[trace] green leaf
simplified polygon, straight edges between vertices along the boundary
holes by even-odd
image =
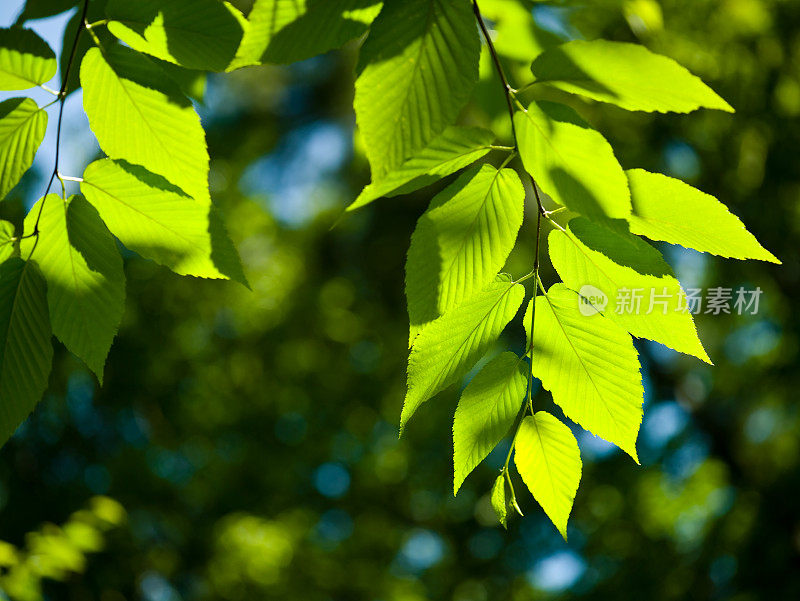
[[[46,83],[56,75],[57,64],[55,55],[46,42],[31,30],[18,27],[7,28],[0,28],[0,91],[19,90],[28,89]]]
[[[339,47],[364,33],[381,9],[381,1],[374,0],[256,0],[248,19],[250,26],[246,32],[235,61],[230,68],[265,63],[290,63],[304,60]]]
[[[590,41],[576,40],[545,51],[534,60],[531,69],[537,82],[543,82],[567,92],[577,94],[599,101],[614,104],[628,110],[670,112],[690,112],[701,107],[733,112],[732,107],[699,79],[672,59],[653,53],[642,45],[601,40]]]
[[[581,477],[582,465],[577,442],[569,427],[547,412],[540,411],[523,419],[515,443],[515,464],[525,484],[566,541],[567,538],[567,523]]]
[[[20,180],[25,172],[31,167],[36,153],[44,137],[47,126],[48,117],[46,112],[39,109],[35,102],[29,98],[13,98],[0,103],[0,200],[2,200]]]
[[[90,164],[84,173],[81,189],[113,234],[128,248],[180,274],[219,279],[231,279],[247,285],[237,253],[225,230],[223,223],[213,207],[199,204],[163,178],[148,172],[143,168],[120,161],[105,159]]]
[[[374,22],[360,55],[354,104],[358,125],[364,138],[374,180],[380,180],[388,172],[404,163],[454,122],[477,81],[480,46],[478,34],[470,4],[462,0],[408,0],[388,2]]]
[[[704,193],[681,181],[664,175],[652,173],[639,169],[627,171],[633,206],[633,214],[627,218],[632,232],[655,240],[676,244],[702,252],[738,259],[756,259],[776,263],[781,263],[774,255],[762,247],[754,236],[748,232],[742,222],[714,197]]]
[[[110,157],[127,161],[141,166],[167,179],[200,203],[210,204],[208,185],[209,160],[204,133],[199,117],[189,101],[174,82],[150,60],[129,48],[114,46],[103,53],[95,47],[88,51],[81,66],[81,80],[84,88],[83,103],[91,127],[101,147]]]
[[[484,366],[462,393],[455,414],[453,426],[454,456],[454,496],[466,478],[479,463],[484,460],[507,433],[519,411],[526,392],[527,381],[519,358],[513,352],[504,352]]]
[[[7,221],[0,220],[0,264],[14,255],[16,251],[15,244],[15,229],[13,224]]]
[[[625,174],[617,160],[610,145],[600,133],[590,128],[568,107],[547,102],[531,103],[525,112],[517,112],[514,116],[518,137],[520,155],[526,170],[535,180],[537,185],[556,202],[575,212],[594,217],[626,217],[631,211],[630,195]]]
[[[566,416],[594,434],[617,445],[637,462],[636,441],[642,417],[643,390],[638,355],[630,336],[621,327],[599,314],[585,315],[579,310],[580,296],[562,284],[554,284],[547,293],[536,297],[534,355],[533,366],[534,374],[550,392]],[[530,343],[530,320],[532,301],[528,307],[524,322]]]
[[[111,33],[137,51],[149,54],[163,60],[192,69],[218,71],[224,71],[233,60],[243,36],[243,27],[240,22],[241,14],[229,4],[214,0],[109,0],[106,11],[109,18],[108,28]]]
[[[80,87],[80,65],[87,52],[96,46],[94,38],[84,32],[78,39],[75,56],[72,63],[66,88],[66,94],[69,95]],[[70,48],[78,32],[78,27],[81,23],[82,10],[75,11],[64,29],[62,40],[62,48]],[[105,19],[105,11],[107,0],[90,0],[86,20],[92,23]],[[91,30],[104,48],[114,45],[117,41],[110,33],[107,27],[98,26]],[[61,52],[59,58],[59,72],[62,76],[66,73],[67,67],[70,62],[70,52]]]
[[[0,445],[4,444],[31,412],[47,388],[53,353],[46,295],[46,284],[35,263],[17,258],[12,258],[0,264]]]
[[[34,256],[47,283],[47,297],[53,334],[72,352],[86,363],[102,384],[105,360],[118,329],[124,309],[125,291],[125,279],[122,260],[115,241],[95,209],[82,196],[73,196],[65,203],[59,195],[52,194],[34,204],[25,221],[26,230],[33,231],[38,214],[42,210],[39,226],[40,233]],[[21,241],[22,252],[28,256],[34,248],[35,238],[28,238]]]
[[[579,292],[587,285],[599,290],[606,296],[608,303],[602,310],[603,314],[635,336],[656,341],[676,350],[699,358],[706,362],[711,363],[698,337],[691,313],[679,309],[686,304],[680,284],[659,252],[642,239],[630,233],[625,222],[613,222],[600,225],[583,218],[570,220],[566,232],[554,229],[549,236],[549,250],[552,263],[562,280],[571,288]]]
[[[362,207],[382,197],[390,197],[411,192],[424,187],[471,164],[484,156],[490,151],[494,136],[493,132],[480,128],[466,128],[451,126],[433,140],[423,149],[397,167],[388,172],[380,179],[366,186],[357,199],[346,210],[352,211]]]
[[[518,310],[524,297],[524,287],[511,281],[508,276],[501,275],[483,290],[473,295],[429,325],[417,338],[409,357],[408,370],[408,388],[401,418],[401,434],[406,424],[420,405],[442,390],[462,378],[486,352]]]
[[[491,503],[500,524],[505,528],[507,527],[507,510],[505,486],[505,476],[501,474],[501,475],[497,477],[491,491]]]
[[[490,283],[504,264],[514,246],[523,217],[524,189],[516,173],[510,169],[498,170],[490,165],[484,165],[467,171],[431,201],[429,208],[419,219],[411,240],[406,266],[406,291],[410,321],[410,342],[430,322]]]

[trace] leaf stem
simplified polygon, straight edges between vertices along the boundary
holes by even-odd
[[[57,176],[62,184],[62,195],[66,196],[64,182],[59,175],[59,163],[64,107],[70,75],[75,59],[81,34],[86,24],[86,18],[89,6],[89,0],[83,0],[82,12],[78,24],[78,28],[72,44],[68,61],[62,79],[62,84],[58,93],[59,111],[58,115],[54,167],[46,188],[44,192],[32,233],[22,238],[35,237],[34,243],[28,256],[29,261],[38,245],[39,237],[39,225],[47,196]]]

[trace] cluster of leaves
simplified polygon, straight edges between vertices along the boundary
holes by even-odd
[[[183,275],[246,281],[236,252],[211,201],[208,186],[208,157],[201,123],[189,99],[200,71],[226,71],[263,62],[288,63],[308,58],[368,33],[360,49],[354,105],[373,179],[348,210],[424,187],[465,170],[432,201],[413,234],[405,273],[410,322],[408,390],[401,420],[401,430],[421,404],[470,373],[517,314],[526,297],[525,280],[535,284],[524,320],[528,341],[525,357],[506,351],[484,365],[463,392],[454,420],[454,491],[510,430],[514,442],[491,495],[499,518],[505,524],[507,500],[517,507],[509,466],[511,452],[525,484],[563,535],[581,473],[580,452],[570,428],[554,416],[533,409],[533,377],[538,378],[570,420],[619,446],[635,459],[643,393],[633,336],[650,339],[709,362],[689,314],[675,311],[681,286],[659,252],[639,236],[729,257],[776,261],[717,200],[673,178],[640,170],[623,170],[606,140],[566,104],[521,99],[544,88],[637,111],[688,112],[701,107],[731,111],[729,105],[683,67],[638,45],[599,41],[572,41],[530,57],[532,82],[519,91],[510,87],[476,2],[465,0],[258,0],[247,18],[226,2],[171,0],[82,2],[73,37],[76,51],[67,56],[58,102],[70,91],[70,66],[79,61],[86,115],[106,158],[90,164],[80,178],[53,173],[62,183],[62,196],[45,194],[31,212],[19,237],[5,224],[0,245],[7,255],[0,268],[0,439],[5,440],[40,399],[50,370],[52,332],[102,379],[103,365],[121,317],[125,291],[121,257],[114,241]],[[0,112],[0,192],[7,192],[30,166],[47,124],[47,115],[28,98],[9,100]],[[497,146],[492,130],[454,125],[476,86],[481,49],[481,28],[508,102],[514,145]],[[0,33],[0,89],[26,89],[49,82],[56,70],[56,56],[33,32],[16,26]],[[673,301],[666,313],[618,314],[612,301],[601,314],[580,313],[578,289],[589,284],[613,299],[620,288],[663,289]],[[500,273],[522,227],[526,198],[532,202],[536,218],[537,255],[531,273],[518,278]],[[543,218],[554,228],[548,239],[551,262],[563,281],[546,291],[539,277],[538,239]],[[540,191],[574,217],[562,226],[543,205]],[[471,166],[493,151],[507,155],[499,168],[487,162]],[[80,181],[82,196],[66,197],[64,181]],[[91,24],[89,13],[97,10],[106,17]],[[78,44],[84,30],[94,44]]]
[[[98,496],[91,498],[86,508],[73,513],[64,525],[45,524],[38,531],[27,533],[26,546],[23,550],[9,543],[0,540],[0,589],[16,601],[40,601],[44,598],[41,583],[43,579],[63,581],[71,575],[85,571],[87,555],[101,551],[104,547],[106,533],[123,524],[126,519],[126,512],[118,502],[107,497]]]

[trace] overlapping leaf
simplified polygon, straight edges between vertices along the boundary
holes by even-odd
[[[15,229],[12,223],[0,219],[0,264],[14,255],[15,251],[14,242]]]
[[[148,170],[164,177],[200,203],[210,204],[208,185],[209,160],[204,133],[199,117],[188,100],[173,81],[150,60],[129,48],[115,46],[103,52],[96,48],[88,50],[81,67],[81,79],[84,91],[83,102],[90,125],[102,148],[109,156],[143,166]]]
[[[573,211],[592,217],[626,217],[631,211],[630,195],[625,174],[617,160],[610,145],[600,133],[588,127],[575,112],[565,106],[543,102],[530,104],[526,111],[517,112],[514,118],[518,136],[519,150],[525,168],[533,177],[540,188],[556,202],[569,208]]]
[[[430,322],[487,285],[503,266],[514,245],[523,218],[524,190],[517,174],[511,169],[498,170],[490,165],[469,169],[451,185],[433,199],[429,208],[420,218],[413,234],[406,264],[406,291],[410,321],[410,342]]]
[[[408,0],[387,3],[374,22],[360,55],[354,105],[358,124],[365,141],[374,179],[379,181],[388,172],[401,165],[453,123],[467,100],[478,78],[479,38],[470,4],[461,0]]]
[[[577,441],[568,427],[547,412],[540,411],[523,419],[515,443],[515,464],[527,487],[564,538],[567,539],[567,524],[581,476],[582,464]]]
[[[224,71],[233,60],[243,36],[242,15],[227,2],[212,0],[109,0],[107,10],[109,31],[132,48],[166,61],[192,69]]]
[[[642,417],[643,390],[638,355],[630,336],[619,326],[599,314],[583,315],[579,309],[580,296],[562,284],[555,284],[546,294],[536,297],[534,356],[533,364],[534,374],[552,394],[554,400],[563,410],[566,416],[591,432],[617,445],[638,462],[636,441]],[[525,325],[530,342],[530,303],[525,316]]]
[[[8,193],[20,180],[25,172],[31,167],[36,153],[44,137],[48,120],[47,113],[39,108],[31,98],[15,98],[0,102],[0,200],[4,199]]]
[[[125,283],[122,260],[115,241],[94,208],[82,196],[73,196],[66,203],[58,195],[52,194],[35,204],[25,221],[27,231],[32,231],[40,209],[39,238],[34,255],[47,284],[47,297],[53,334],[72,352],[85,362],[102,383],[105,360],[119,326],[124,309]],[[28,256],[32,251],[36,239],[29,238],[22,241],[23,256]]]
[[[432,183],[469,165],[484,156],[490,151],[494,136],[493,132],[479,128],[466,128],[451,126],[434,139],[423,149],[396,168],[388,172],[380,179],[366,186],[357,199],[346,210],[352,211],[362,207],[384,196],[389,197],[414,191]]]
[[[53,352],[46,294],[46,284],[35,263],[17,258],[11,258],[0,264],[0,445],[4,444],[35,407],[47,387]]]
[[[464,480],[472,471],[494,448],[507,433],[520,409],[525,396],[527,381],[522,369],[522,363],[514,353],[505,352],[495,358],[482,368],[462,393],[455,414],[453,426],[454,456],[454,494],[456,494]]]
[[[581,95],[599,101],[615,104],[628,110],[669,112],[689,112],[702,107],[733,112],[729,104],[689,71],[670,58],[653,53],[641,45],[603,40],[576,40],[545,51],[534,60],[531,69],[537,81],[545,82],[564,91]]]
[[[229,278],[247,284],[238,255],[224,228],[223,224],[213,207],[199,204],[164,179],[137,166],[104,158],[89,165],[84,174],[81,190],[98,212],[112,233],[119,238],[126,247],[180,274],[209,278]]]
[[[245,35],[232,68],[264,63],[291,63],[306,59],[339,47],[364,33],[381,9],[381,0],[256,0],[248,19],[250,25]]]
[[[628,231],[624,221],[599,225],[584,218],[577,218],[569,222],[566,233],[556,229],[548,236],[551,261],[563,281],[571,288],[579,292],[588,285],[603,292],[609,301],[602,313],[635,336],[656,341],[676,350],[711,362],[700,341],[680,284],[659,252],[643,240]]]
[[[401,417],[401,431],[420,405],[440,391],[454,383],[465,374],[488,349],[490,344],[499,336],[505,326],[515,316],[524,297],[524,287],[514,283],[506,276],[499,276],[496,280],[427,326],[417,338],[409,357],[408,372],[408,389]]]
[[[776,263],[781,263],[774,255],[762,247],[754,236],[747,231],[743,223],[715,198],[679,180],[637,169],[627,171],[633,204],[633,214],[627,218],[632,232],[652,239],[680,245],[702,252],[739,259],[756,259]]]
[[[18,27],[7,28],[0,28],[0,91],[28,89],[46,83],[56,74],[57,66],[55,55],[46,42],[31,30]]]

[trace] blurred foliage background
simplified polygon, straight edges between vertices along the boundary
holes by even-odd
[[[735,116],[714,112],[674,115],[630,114],[606,105],[575,105],[613,144],[623,165],[667,172],[721,198],[785,265],[723,260],[672,247],[662,248],[686,287],[762,287],[759,315],[698,316],[699,331],[716,366],[710,367],[654,344],[640,344],[647,403],[638,445],[642,468],[592,436],[580,435],[585,468],[566,545],[527,492],[522,493],[526,517],[512,519],[507,532],[495,525],[487,494],[508,447],[499,448],[453,499],[450,426],[458,392],[453,388],[425,406],[400,441],[396,431],[404,392],[407,326],[403,297],[403,259],[414,223],[432,192],[384,200],[330,228],[370,175],[353,129],[352,82],[357,45],[286,68],[260,67],[210,79],[200,105],[210,147],[212,192],[242,253],[253,292],[235,284],[180,278],[132,255],[127,259],[128,307],[101,389],[82,363],[60,349],[46,399],[0,454],[0,594],[15,600],[177,601],[266,599],[412,601],[427,599],[462,601],[561,599],[729,599],[738,601],[800,599],[798,351],[800,275],[797,242],[800,227],[800,3],[795,0],[612,0],[542,3],[481,0],[516,85],[526,83],[527,62],[541,45],[576,37],[638,41],[681,62],[709,83],[738,110]],[[501,91],[486,62],[474,99],[462,120],[508,128]],[[22,182],[0,212],[17,223],[40,191],[47,164]],[[95,153],[76,104],[70,134],[78,158]],[[508,269],[519,275],[529,270],[533,249],[530,243],[510,258]],[[537,27],[518,27],[514,13],[532,8]],[[22,2],[3,3],[3,15],[10,23]],[[54,37],[66,19],[40,22]],[[507,341],[522,346],[519,324],[507,332]],[[532,242],[534,229],[530,219],[520,235]],[[549,396],[539,393],[538,406],[551,409]]]

